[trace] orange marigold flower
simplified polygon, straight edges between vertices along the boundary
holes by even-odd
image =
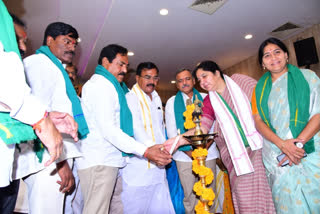
[[[210,188],[205,188],[204,187],[203,192],[201,196],[204,200],[213,201],[215,197],[215,195],[212,189]]]
[[[208,155],[208,151],[207,150],[202,148],[197,148],[199,149],[195,149],[192,153],[192,157],[195,159],[199,157],[206,157]]]
[[[197,160],[193,160],[192,163],[192,170],[197,174],[199,174],[200,166]]]
[[[203,192],[203,188],[200,181],[199,181],[195,183],[193,187],[193,191],[195,192],[197,196],[201,196],[202,192]]]

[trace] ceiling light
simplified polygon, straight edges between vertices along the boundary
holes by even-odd
[[[171,83],[174,84],[177,82],[174,80],[172,80]]]
[[[247,36],[246,34],[244,38],[247,39],[247,40],[252,38],[254,36],[251,34],[247,34]]]
[[[133,56],[134,54],[134,52],[129,51],[128,54],[128,56]]]
[[[168,15],[168,10],[166,9],[161,9],[160,11],[160,15],[164,15],[162,16]]]

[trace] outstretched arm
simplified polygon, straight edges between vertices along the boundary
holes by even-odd
[[[78,132],[77,134],[78,129],[78,125],[72,116],[67,113],[53,111],[49,113],[49,116],[52,121],[56,127],[59,131],[61,133],[69,134],[75,141],[78,141]]]

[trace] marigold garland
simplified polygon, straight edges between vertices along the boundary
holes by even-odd
[[[195,105],[193,104],[186,106],[186,110],[183,114],[184,118],[185,116],[185,121],[184,126],[186,129],[190,129],[195,127],[195,123],[193,122],[193,118],[192,114],[195,108]]]
[[[197,148],[199,149],[195,149],[192,153],[192,157],[195,159],[202,157],[206,157],[208,155],[208,151],[207,150],[202,148]]]
[[[199,159],[203,159],[207,156],[208,152],[206,149],[202,148],[197,148],[199,149],[195,149],[192,153],[192,157],[195,159],[192,162],[192,170],[201,177],[205,177],[205,185],[208,185],[212,183],[214,177],[213,173],[211,169],[202,165],[200,165]],[[202,186],[201,181],[199,181],[194,184],[193,190],[196,194],[196,195],[201,197],[203,201],[204,200],[208,201],[208,205],[211,206],[215,197],[215,195],[212,189],[210,188],[206,188]],[[196,213],[199,214],[210,214],[204,209],[204,205],[205,204],[200,201],[199,201],[195,208]]]
[[[204,209],[204,204],[199,200],[197,205],[195,206],[195,210],[197,214],[211,214],[209,212]]]
[[[201,197],[201,199],[195,207],[195,210],[197,214],[210,214],[209,212],[205,210],[205,207],[207,207],[206,202],[210,207],[213,203],[213,201],[215,197],[215,195],[212,189],[211,188],[207,188],[204,186],[211,184],[213,180],[214,176],[212,171],[210,168],[203,166],[205,165],[200,165],[200,160],[203,161],[207,157],[208,153],[207,149],[201,148],[197,148],[199,149],[195,149],[192,153],[192,156],[194,160],[192,162],[192,170],[201,177],[204,178],[204,184],[201,183],[201,180],[195,183],[193,187],[193,191],[197,194],[196,195]],[[184,126],[186,129],[190,129],[195,127],[196,126],[193,120],[193,115],[192,115],[195,109],[195,105],[191,104],[186,106],[186,110],[183,114],[184,118],[185,116],[185,121]],[[200,115],[199,118],[200,120]]]

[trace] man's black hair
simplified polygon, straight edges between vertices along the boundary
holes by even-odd
[[[79,37],[78,33],[76,29],[70,25],[62,22],[55,22],[48,25],[45,31],[43,43],[43,45],[46,45],[47,41],[47,37],[50,36],[54,39],[56,39],[57,36],[62,35],[68,35],[72,38],[76,39],[76,41]]]
[[[140,63],[137,67],[136,71],[136,75],[140,76],[143,70],[157,69],[156,70],[158,75],[159,73],[159,71],[156,65],[152,62],[144,62]]]
[[[128,51],[127,49],[119,45],[115,44],[110,44],[102,49],[98,60],[98,64],[100,65],[102,64],[102,60],[105,56],[107,58],[110,63],[112,63],[113,59],[117,57],[115,56],[118,54],[125,56],[123,55],[127,55]]]

